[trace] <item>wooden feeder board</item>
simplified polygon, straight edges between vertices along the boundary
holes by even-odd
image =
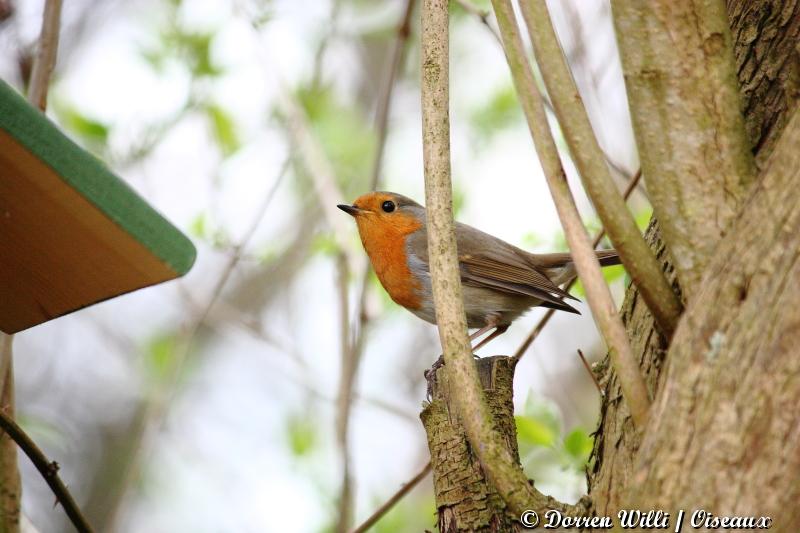
[[[141,288],[179,277],[191,268],[197,253],[191,241],[159,214],[99,160],[66,137],[55,125],[0,79],[0,332],[14,333],[101,301]]]

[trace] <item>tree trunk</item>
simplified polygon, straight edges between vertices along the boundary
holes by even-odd
[[[780,518],[776,512],[780,503],[796,502],[799,495],[793,482],[800,476],[800,453],[797,448],[798,429],[781,409],[796,410],[800,387],[788,348],[800,342],[797,315],[787,297],[798,293],[797,251],[800,243],[793,239],[799,224],[793,209],[799,200],[778,195],[792,192],[789,183],[799,163],[787,154],[793,148],[786,145],[760,174],[733,227],[726,232],[707,269],[696,300],[687,311],[667,355],[665,340],[654,330],[652,318],[633,287],[628,289],[622,313],[649,387],[656,400],[644,441],[634,430],[615,375],[606,363],[604,377],[606,391],[589,474],[589,489],[597,515],[614,515],[627,505],[695,509],[705,505],[716,514],[773,514],[781,531],[800,530],[795,504],[782,508]],[[728,0],[727,5],[745,116],[745,126],[759,166],[765,166],[797,105],[800,70],[800,55],[796,47],[800,33],[800,1]],[[668,272],[672,272],[655,221],[648,230],[648,238]],[[785,139],[797,148],[798,138]]]
[[[452,404],[451,385],[446,367],[442,366],[430,377],[431,401],[420,414],[427,434],[433,472],[434,490],[438,514],[438,528],[441,533],[468,531],[490,532],[513,531],[517,528],[517,523],[493,485],[487,480],[486,475],[466,436],[464,428]],[[495,425],[515,461],[519,463],[513,403],[513,390],[514,362],[512,358],[497,356],[477,360],[478,372]]]

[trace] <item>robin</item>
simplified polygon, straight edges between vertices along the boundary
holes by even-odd
[[[532,254],[468,225],[456,222],[455,230],[464,304],[468,328],[478,328],[470,337],[471,342],[491,330],[495,330],[474,347],[474,351],[505,332],[513,321],[532,307],[539,306],[580,314],[564,300],[578,300],[558,286],[575,279],[576,273],[571,255],[567,253]],[[362,243],[378,278],[392,300],[428,322],[436,324],[428,257],[425,207],[402,195],[389,192],[371,192],[358,197],[351,205],[337,205],[341,209],[355,218]],[[598,260],[604,266],[620,264],[618,255],[615,250],[597,251]]]

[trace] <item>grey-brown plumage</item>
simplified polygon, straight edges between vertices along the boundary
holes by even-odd
[[[569,253],[532,254],[466,224],[456,223],[455,229],[464,304],[469,328],[481,328],[479,334],[493,327],[497,330],[491,337],[503,332],[518,317],[532,307],[541,306],[573,313],[579,312],[565,300],[578,300],[558,286],[575,278],[574,264]],[[432,323],[436,322],[428,260],[426,216],[424,207],[405,196],[387,192],[374,192],[361,196],[350,206],[338,206],[356,218],[362,242],[381,282],[391,297],[420,318]],[[596,252],[602,266],[620,264],[616,250]]]

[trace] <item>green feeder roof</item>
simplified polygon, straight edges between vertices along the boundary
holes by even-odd
[[[0,79],[0,332],[14,333],[95,303],[141,288],[176,278],[188,272],[196,258],[196,250],[190,240],[164,218],[99,160],[66,137],[55,125]]]

